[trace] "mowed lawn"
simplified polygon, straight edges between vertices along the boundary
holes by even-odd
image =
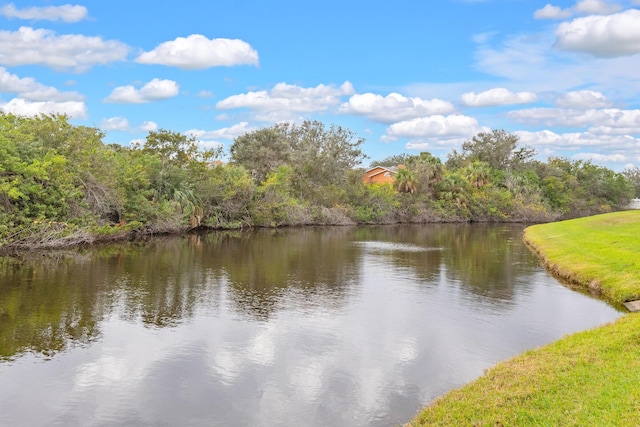
[[[426,408],[408,426],[640,426],[640,313],[630,313],[614,323],[566,337],[554,343],[525,353],[495,366],[477,380],[442,397]],[[640,212],[629,211],[534,226],[525,229],[525,240],[541,257],[550,269],[575,283],[596,291],[601,290],[603,298],[618,303],[640,298]]]
[[[613,302],[620,303],[640,298],[640,211],[625,211],[553,223],[531,226],[525,230],[525,240],[541,257],[543,261],[552,272],[579,284],[596,289],[600,289],[604,298]]]

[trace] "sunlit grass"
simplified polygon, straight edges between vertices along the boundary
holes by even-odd
[[[640,211],[627,211],[553,223],[536,225],[525,229],[525,240],[541,257],[551,271],[573,282],[601,290],[604,298],[619,303],[640,298]]]
[[[479,379],[438,399],[411,422],[414,426],[640,426],[640,313],[633,313],[602,327],[568,336],[553,344],[528,352],[500,364],[488,371]],[[557,273],[577,284],[601,290],[604,297],[616,303],[640,298],[640,211],[610,214],[530,227],[525,231],[525,239],[541,256],[546,264]]]
[[[573,335],[540,349],[529,352],[500,364],[488,371],[478,380],[462,388],[451,392],[423,411],[411,424],[416,426],[640,426],[640,328],[640,315],[633,314],[622,318],[613,324]]]

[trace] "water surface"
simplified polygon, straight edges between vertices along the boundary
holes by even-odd
[[[389,426],[407,422],[422,406],[438,396],[473,379],[495,363],[568,334],[614,320],[622,314],[604,302],[565,288],[547,274],[522,242],[522,227],[505,225],[428,225],[414,226],[313,228],[219,233],[157,239],[144,243],[111,246],[94,250],[28,256],[24,261],[0,263],[0,425],[14,426],[215,426]]]

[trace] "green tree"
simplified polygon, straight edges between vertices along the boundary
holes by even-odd
[[[634,198],[640,198],[640,168],[636,167],[628,168],[623,170],[622,174],[626,179],[633,187],[634,191]]]
[[[199,203],[199,199],[195,189],[195,182],[202,177],[209,163],[218,156],[220,150],[200,150],[194,137],[162,129],[157,131],[150,131],[143,145],[133,147],[156,159],[147,165],[151,168],[150,181],[156,202],[169,201],[175,202],[183,212],[190,213]]]
[[[468,181],[458,172],[448,172],[444,174],[443,178],[439,183],[437,189],[439,198],[446,201],[453,202],[458,206],[466,209],[469,197],[468,198],[469,191],[468,187],[469,185]]]
[[[285,124],[276,124],[274,126],[247,133],[236,138],[230,148],[230,159],[232,163],[243,166],[253,175],[257,182],[261,182],[266,178],[269,173],[274,171],[279,167],[285,165],[290,164],[292,148],[289,141],[286,136],[289,125]]]
[[[417,185],[418,185],[415,172],[412,170],[405,167],[401,167],[398,171],[395,178],[394,184],[394,188],[398,191],[404,193],[410,193],[412,194],[416,192]]]
[[[493,130],[490,132],[480,132],[469,141],[465,141],[462,145],[462,153],[458,153],[455,149],[448,157],[447,166],[451,168],[458,168],[469,162],[478,161],[486,162],[493,168],[497,170],[503,170],[516,169],[531,160],[536,154],[535,150],[527,146],[518,148],[519,139],[517,135],[501,130]]]
[[[422,152],[417,156],[413,156],[407,160],[407,167],[415,172],[417,183],[416,193],[417,192],[421,194],[433,195],[433,194],[438,183],[442,180],[444,169],[440,159],[427,152]]]
[[[292,125],[287,126],[287,139],[292,150],[291,165],[295,172],[294,189],[300,198],[308,195],[312,198],[326,186],[342,184],[345,176],[348,171],[357,166],[367,157],[360,148],[364,142],[363,138],[358,138],[353,131],[336,125],[326,126],[318,121],[305,121],[300,126]]]
[[[403,154],[398,154],[389,156],[381,160],[372,161],[370,164],[371,168],[378,166],[388,167],[392,167],[402,165],[407,165],[414,156],[406,153],[401,153]]]
[[[464,167],[463,171],[465,177],[471,186],[476,188],[480,188],[490,184],[493,172],[491,168],[488,163],[476,160]]]
[[[203,204],[203,215],[205,224],[215,227],[239,227],[248,221],[250,216],[249,208],[255,192],[255,186],[251,175],[241,166],[230,164],[224,165],[220,164],[212,167],[204,177],[196,183],[196,189]]]
[[[293,172],[291,185],[296,197],[313,201],[323,200],[330,205],[339,201],[332,198],[326,200],[327,188],[333,186],[332,194],[340,195],[341,191],[335,191],[335,187],[343,187],[347,172],[367,158],[360,148],[364,140],[357,137],[353,131],[335,125],[327,126],[317,121],[306,121],[299,125],[288,123],[275,125],[269,128],[252,132],[236,138],[230,150],[232,162],[243,166],[252,173],[258,182],[262,182],[270,174],[283,165],[290,166]]]

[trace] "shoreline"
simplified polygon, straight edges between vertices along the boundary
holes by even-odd
[[[404,221],[373,223],[359,223],[355,222],[294,224],[281,224],[272,226],[258,225],[251,225],[236,227],[211,227],[203,225],[195,227],[172,227],[165,229],[158,227],[147,226],[140,228],[127,230],[125,229],[119,230],[114,225],[110,234],[94,234],[81,230],[61,238],[28,242],[13,242],[0,245],[0,257],[9,256],[16,256],[29,251],[33,251],[77,248],[114,243],[133,242],[150,238],[164,236],[184,236],[189,234],[221,231],[243,231],[263,229],[274,229],[317,227],[356,227],[379,226],[406,225],[467,224],[532,224],[531,222],[516,220],[510,221],[446,220],[442,219],[431,221]]]
[[[637,337],[640,329],[640,314],[626,313],[616,321],[593,329],[569,335],[545,346],[531,350],[493,366],[477,379],[436,399],[424,408],[406,426],[486,426],[505,425],[611,425],[630,426],[638,424],[638,404],[640,392],[636,386],[640,381],[640,342]],[[618,306],[640,295],[640,255],[636,250],[640,237],[640,212],[625,211],[527,227],[523,240],[550,273],[567,281],[571,287],[599,295],[601,299]],[[629,286],[626,276],[630,268],[636,280]],[[622,261],[620,254],[631,255]]]

